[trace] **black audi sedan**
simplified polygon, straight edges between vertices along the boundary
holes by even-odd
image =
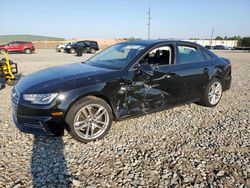
[[[209,107],[213,107],[217,105],[222,97],[222,93],[230,88],[231,82],[231,65],[229,60],[217,56],[207,49],[197,44],[181,41],[155,40],[149,40],[145,41],[135,41],[116,44],[97,54],[85,62],[54,67],[39,71],[23,78],[18,83],[12,90],[12,103],[13,117],[15,124],[22,132],[46,135],[62,135],[65,129],[69,132],[71,136],[81,142],[87,143],[87,142],[102,138],[109,130],[113,121],[122,120],[129,117],[139,116],[150,113],[166,109],[184,103],[196,102]]]

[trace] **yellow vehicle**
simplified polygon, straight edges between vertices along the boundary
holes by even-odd
[[[17,64],[9,60],[8,54],[6,53],[5,52],[4,57],[1,61],[0,59],[0,78],[2,77],[5,81],[6,84],[11,86],[15,85],[16,81],[17,81],[16,76],[17,72],[18,74]]]

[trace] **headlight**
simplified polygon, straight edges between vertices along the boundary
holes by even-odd
[[[27,101],[31,102],[33,104],[50,104],[55,98],[58,94],[56,93],[50,93],[48,94],[24,94],[23,97],[24,100]]]

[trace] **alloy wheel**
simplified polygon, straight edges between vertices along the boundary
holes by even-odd
[[[208,99],[210,104],[214,105],[218,103],[221,97],[222,93],[222,87],[220,82],[217,81],[215,82],[210,86],[208,95]]]
[[[26,54],[30,54],[31,52],[31,50],[30,49],[26,49],[25,52]]]
[[[6,53],[6,50],[2,49],[0,51],[1,55],[2,54]]]
[[[80,109],[77,113],[74,120],[74,128],[77,135],[82,138],[85,139],[89,140],[96,139],[102,135],[104,133],[108,126],[110,117],[108,111],[102,106],[98,104],[89,104]]]

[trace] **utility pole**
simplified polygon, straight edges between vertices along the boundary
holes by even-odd
[[[150,31],[151,27],[150,29],[151,25],[151,12],[150,7],[149,5],[149,9],[147,13],[148,15],[148,25],[147,23],[148,29],[148,39],[150,39]]]
[[[210,44],[210,48],[212,49],[212,43],[214,31],[214,26],[212,29]]]

